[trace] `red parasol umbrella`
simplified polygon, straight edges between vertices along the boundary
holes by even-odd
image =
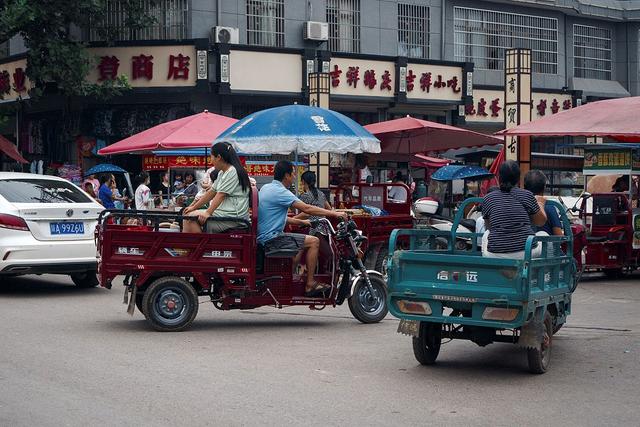
[[[542,136],[593,136],[610,137],[627,142],[640,140],[640,128],[637,123],[640,112],[640,97],[627,97],[593,102],[568,110],[563,111],[540,119],[498,132],[499,135]]]
[[[489,171],[495,176],[488,180],[484,181],[481,185],[480,193],[482,196],[486,195],[488,191],[491,187],[500,185],[497,178],[500,166],[505,160],[505,148],[503,148],[498,154],[490,166]]]
[[[151,152],[156,150],[169,149],[198,148],[211,147],[212,143],[222,132],[235,123],[237,119],[211,113],[206,110],[203,112],[161,124],[124,139],[98,151],[98,154],[103,155]]]
[[[381,141],[382,153],[391,153],[410,154],[430,152],[441,152],[451,149],[500,144],[504,143],[504,139],[431,121],[422,120],[407,116],[407,117],[376,123],[364,127]]]
[[[19,152],[16,146],[11,142],[2,136],[0,134],[0,152],[2,152],[16,161],[16,162],[24,164],[28,162]]]

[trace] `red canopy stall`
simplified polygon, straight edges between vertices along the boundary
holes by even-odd
[[[0,151],[17,162],[24,164],[28,162],[19,152],[16,146],[11,142],[2,136],[0,134]]]

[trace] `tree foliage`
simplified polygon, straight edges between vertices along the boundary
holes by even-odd
[[[15,35],[21,35],[28,50],[26,74],[34,87],[31,96],[39,96],[45,86],[55,84],[59,92],[67,96],[80,95],[89,95],[105,97],[118,94],[130,86],[124,77],[102,84],[87,82],[86,78],[97,61],[86,48],[87,44],[80,38],[81,30],[92,26],[98,30],[102,39],[108,42],[114,39],[114,31],[101,23],[106,22],[108,4],[118,3],[127,13],[127,26],[134,30],[149,24],[153,19],[146,15],[141,0],[0,0],[0,42],[4,42]]]

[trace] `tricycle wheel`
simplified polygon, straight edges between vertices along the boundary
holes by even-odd
[[[375,276],[370,276],[371,285],[373,289],[373,295],[370,291],[363,276],[359,278],[354,288],[352,296],[348,300],[348,305],[353,316],[359,321],[366,324],[379,322],[387,315],[388,311],[386,300],[387,299],[386,284],[382,278]]]
[[[612,269],[604,269],[603,271],[607,279],[612,279],[610,280],[618,279],[622,278],[624,275],[624,270],[621,268],[614,268]]]
[[[414,337],[412,340],[414,355],[418,362],[423,365],[430,365],[434,364],[439,354],[441,343],[442,325],[438,323],[426,322],[420,322],[419,333],[418,337]]]
[[[166,276],[156,280],[145,290],[142,300],[142,310],[146,318],[155,329],[162,332],[183,330],[190,326],[197,314],[198,310],[198,297],[194,288],[185,280],[181,278],[172,276]]]
[[[550,356],[552,344],[553,328],[551,316],[547,310],[544,319],[544,326],[543,339],[539,346],[535,348],[531,348],[527,349],[528,357],[528,364],[530,372],[537,374],[541,374],[546,372],[550,362]]]
[[[387,275],[387,271],[388,251],[388,247],[384,245],[381,245],[379,250],[377,254],[377,257],[374,270],[382,274],[386,279]]]

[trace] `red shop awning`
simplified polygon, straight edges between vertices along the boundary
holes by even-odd
[[[593,102],[568,110],[563,111],[528,123],[498,132],[499,135],[540,136],[566,136],[609,137],[626,142],[637,142],[640,138],[640,126],[638,126],[638,117],[640,117],[640,97],[627,97]]]
[[[28,162],[19,152],[16,146],[10,141],[0,135],[0,151],[13,159],[17,162],[24,164]]]

